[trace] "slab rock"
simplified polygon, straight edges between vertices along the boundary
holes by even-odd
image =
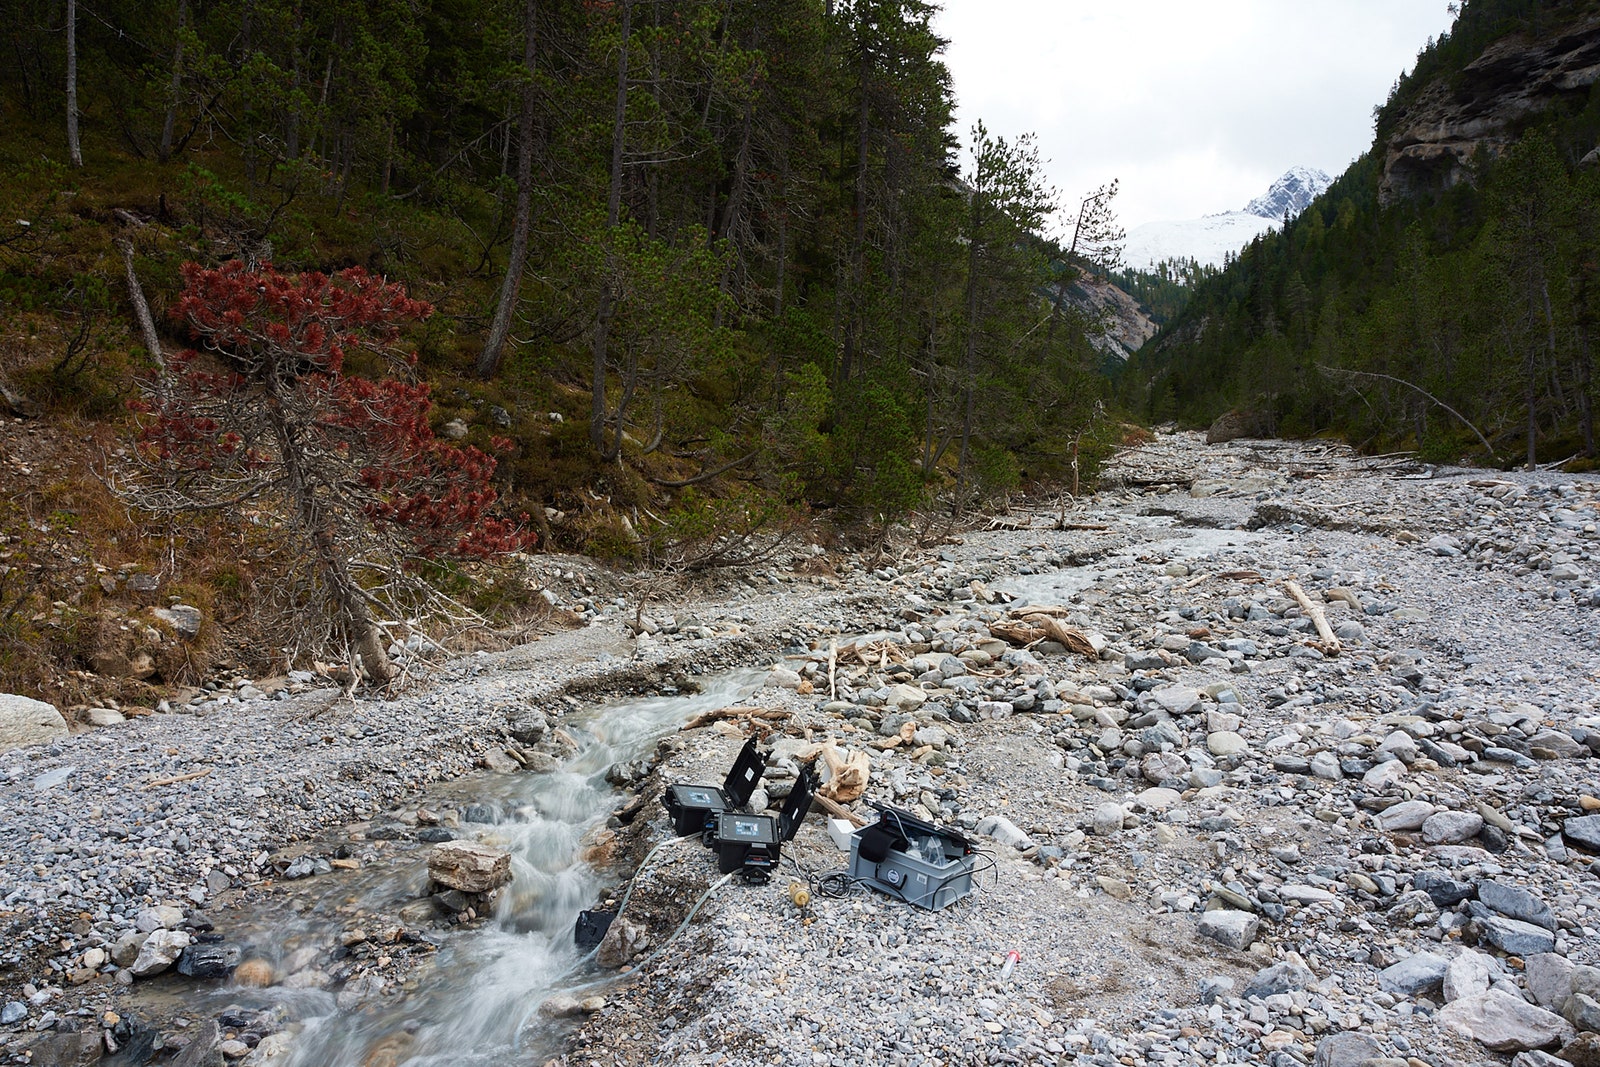
[[[1510,954],[1524,957],[1534,954],[1554,951],[1556,939],[1554,933],[1540,926],[1494,914],[1483,921],[1483,937],[1491,944]]]
[[[1484,905],[1509,918],[1536,925],[1552,931],[1556,929],[1556,919],[1550,906],[1528,890],[1486,879],[1477,884],[1477,897]]]
[[[1433,953],[1419,952],[1380,971],[1378,977],[1380,987],[1386,992],[1407,996],[1418,995],[1440,987],[1448,971],[1449,961]]]
[[[430,876],[435,882],[466,893],[488,893],[512,881],[509,853],[477,842],[452,841],[436,845],[429,856],[428,867]]]
[[[1382,1046],[1371,1036],[1353,1031],[1344,1031],[1327,1036],[1318,1043],[1314,1061],[1315,1067],[1359,1067],[1369,1061],[1383,1056]]]
[[[1472,950],[1466,950],[1451,961],[1443,982],[1443,994],[1446,1001],[1451,1002],[1480,995],[1489,991],[1495,976],[1494,967],[1489,956]]]
[[[1554,953],[1537,953],[1526,957],[1524,966],[1526,986],[1529,993],[1538,1005],[1548,1009],[1559,1010],[1573,991],[1573,977],[1574,965],[1564,957]]]
[[[1199,925],[1199,933],[1230,948],[1241,950],[1248,948],[1254,941],[1259,930],[1259,918],[1248,912],[1225,909],[1217,909],[1203,913]]]
[[[1594,851],[1600,851],[1600,814],[1566,818],[1563,823],[1563,833],[1567,841]]]
[[[68,734],[67,725],[59,710],[51,704],[18,695],[0,694],[0,751],[46,742]]]
[[[1497,989],[1462,999],[1446,1005],[1437,1012],[1436,1019],[1440,1025],[1462,1034],[1495,1051],[1512,1052],[1545,1048],[1571,1039],[1575,1033],[1571,1025],[1558,1015]]]

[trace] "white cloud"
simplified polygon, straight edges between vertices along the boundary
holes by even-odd
[[[945,57],[953,73],[961,135],[980,117],[994,134],[1036,133],[1051,181],[1069,204],[1111,178],[1121,178],[1118,212],[1125,225],[1239,209],[1292,165],[1314,166],[1336,176],[1372,143],[1371,113],[1430,37],[1449,29],[1446,0],[1016,0],[946,0],[936,28],[951,41]]]

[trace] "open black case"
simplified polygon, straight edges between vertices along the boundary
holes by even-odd
[[[813,766],[807,765],[800,774],[776,817],[764,813],[748,814],[725,811],[716,816],[712,847],[717,851],[719,872],[726,874],[742,870],[751,881],[765,881],[768,872],[777,866],[783,845],[793,838],[809,809],[819,783]]]
[[[707,785],[675,784],[668,786],[661,798],[678,837],[705,832],[713,827],[716,817],[725,812],[737,811],[747,804],[764,771],[765,760],[757,745],[755,738],[751,737],[745,742],[721,787]]]

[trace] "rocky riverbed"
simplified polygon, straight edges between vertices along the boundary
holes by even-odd
[[[296,979],[282,961],[257,978],[284,992],[281,1010],[227,1014],[227,996],[157,1008],[141,996],[144,978],[222,943],[236,918],[305,879],[353,879],[400,856],[422,868],[427,841],[479,820],[421,805],[430,783],[487,768],[538,774],[561,759],[563,716],[600,692],[679,689],[720,664],[763,663],[774,668],[750,711],[669,738],[653,759],[616,773],[631,790],[600,850],[636,858],[672,834],[655,798],[666,781],[719,781],[751,724],[771,733],[764,797],[776,805],[818,746],[868,772],[864,795],[965,830],[984,849],[973,894],[935,913],[820,878],[847,861],[812,814],[767,886],[720,882],[713,856],[697,845],[668,846],[645,867],[604,957],[627,970],[593,997],[548,1007],[583,1019],[564,1057],[569,1064],[1325,1063],[1600,1063],[1600,763],[1600,481],[1591,476],[1420,469],[1327,445],[1241,441],[1216,447],[1176,434],[1124,456],[1106,473],[1101,493],[1064,511],[1025,512],[876,568],[801,552],[787,569],[744,575],[710,602],[665,608],[637,635],[633,614],[590,604],[591,625],[512,652],[451,663],[423,690],[379,703],[317,690],[156,715],[0,756],[1,834],[0,1053],[34,1063],[166,1059],[284,1063],[294,1048]],[[475,913],[399,915],[386,935],[350,924],[300,963],[352,1014],[408,995],[430,955]],[[404,1043],[371,1051],[369,1064],[405,1062]],[[669,941],[691,904],[715,886],[695,919]],[[811,892],[804,909],[789,895],[792,880]]]

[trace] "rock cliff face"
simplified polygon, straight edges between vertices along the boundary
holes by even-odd
[[[1107,328],[1104,333],[1094,338],[1095,347],[1103,353],[1124,362],[1157,332],[1157,327],[1134,297],[1112,283],[1087,277],[1057,290],[1062,300],[1092,316],[1102,316]]]
[[[1600,18],[1592,17],[1564,31],[1534,41],[1524,36],[1506,38],[1492,44],[1456,78],[1434,80],[1401,115],[1385,146],[1384,170],[1379,189],[1380,202],[1386,204],[1451,187],[1470,177],[1472,163],[1482,155],[1499,155],[1528,121],[1563,99],[1584,95],[1600,80]]]

